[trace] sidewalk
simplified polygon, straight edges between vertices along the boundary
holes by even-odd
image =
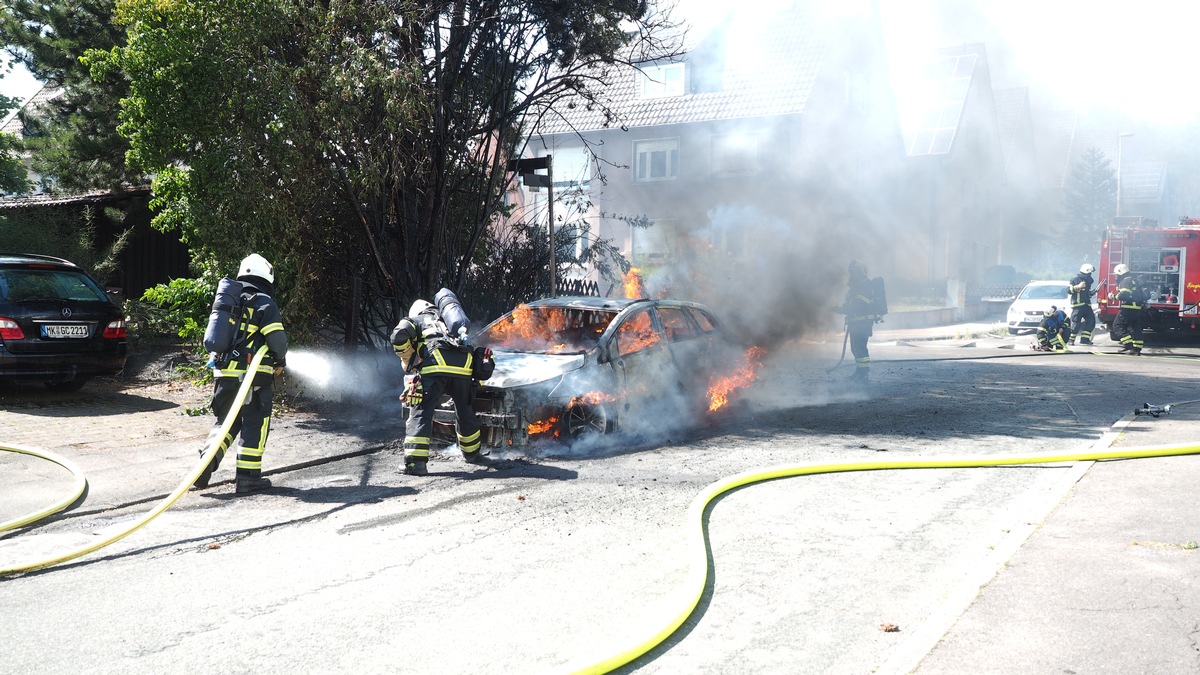
[[[986,586],[913,671],[922,675],[974,673],[1198,673],[1195,627],[1200,620],[1200,528],[1195,485],[1200,484],[1200,456],[1176,457],[1082,463],[1087,470],[1062,502],[1046,518],[1006,562],[1002,571]],[[1200,443],[1200,404],[1179,406],[1160,418],[1139,415],[1111,447]]]

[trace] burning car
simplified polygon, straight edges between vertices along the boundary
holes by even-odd
[[[495,373],[478,388],[473,405],[482,427],[482,443],[489,447],[521,446],[541,437],[569,442],[583,436],[606,434],[624,428],[664,421],[666,415],[684,415],[702,410],[709,384],[710,368],[723,341],[718,338],[719,324],[708,309],[696,303],[663,299],[625,299],[590,297],[548,298],[522,305],[488,325],[473,340],[493,350]],[[445,400],[436,411],[435,423],[453,439],[453,403]]]

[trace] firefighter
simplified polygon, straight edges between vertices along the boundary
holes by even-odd
[[[868,276],[865,266],[857,261],[851,261],[848,268],[849,274],[848,288],[843,305],[838,311],[845,314],[845,324],[849,342],[856,366],[852,379],[866,381],[869,376],[871,362],[868,347],[868,342],[873,333],[873,324],[881,318],[875,312],[876,302],[873,285]]]
[[[217,429],[223,424],[235,403],[236,395],[246,375],[253,377],[251,393],[241,407],[228,435],[221,439],[218,450],[212,461],[194,484],[199,488],[205,487],[235,437],[239,440],[236,449],[236,493],[247,493],[263,490],[271,486],[271,481],[261,476],[263,454],[268,435],[273,398],[274,377],[282,373],[286,362],[287,338],[278,306],[272,297],[274,280],[272,265],[260,254],[251,254],[241,261],[236,279],[243,284],[243,298],[246,302],[238,332],[239,339],[228,353],[215,355],[213,364],[214,390],[211,407],[217,419]],[[249,362],[264,344],[269,348],[257,370],[251,374],[247,373]]]
[[[1145,292],[1140,286],[1138,279],[1130,273],[1127,265],[1122,263],[1115,266],[1112,272],[1118,277],[1118,287],[1117,300],[1119,304],[1119,312],[1112,326],[1112,337],[1120,341],[1121,347],[1131,355],[1140,355],[1144,344],[1142,332],[1142,316],[1146,298]]]
[[[1069,283],[1071,310],[1070,322],[1072,329],[1068,343],[1074,345],[1078,337],[1080,345],[1092,345],[1092,337],[1096,322],[1096,317],[1091,305],[1093,292],[1092,286],[1094,282],[1092,275],[1095,270],[1093,265],[1085,263],[1080,267],[1079,272]]]
[[[439,320],[436,305],[419,299],[411,307],[408,316],[400,320],[390,336],[395,352],[404,365],[406,374],[406,389],[401,397],[409,411],[404,446],[405,460],[403,474],[426,476],[435,409],[445,394],[454,401],[457,440],[465,461],[472,464],[491,466],[482,451],[480,426],[473,408],[475,354],[458,340],[446,335],[445,325]]]
[[[1044,316],[1037,329],[1037,342],[1036,347],[1040,350],[1061,352],[1067,350],[1066,340],[1072,334],[1071,321],[1064,312],[1054,305],[1044,311]]]

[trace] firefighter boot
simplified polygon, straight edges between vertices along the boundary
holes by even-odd
[[[866,382],[869,378],[869,370],[871,369],[860,367],[855,370],[850,379],[851,379],[857,382]]]
[[[403,473],[407,475],[422,476],[428,475],[427,464],[427,458],[423,457],[406,457]]]
[[[470,464],[481,466],[491,466],[491,459],[480,450],[470,452],[463,452],[464,461]]]
[[[265,490],[272,486],[270,479],[261,476],[260,472],[241,471],[237,475],[235,494],[243,494],[257,492]]]

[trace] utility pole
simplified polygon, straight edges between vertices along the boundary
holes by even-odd
[[[516,160],[509,160],[507,164],[507,170],[511,172],[517,172],[526,186],[532,188],[546,187],[548,191],[548,224],[549,246],[549,297],[556,297],[556,266],[554,224],[554,203],[552,155]],[[547,175],[534,173],[537,169],[547,169]]]

